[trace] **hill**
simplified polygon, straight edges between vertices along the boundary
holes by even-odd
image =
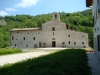
[[[30,15],[25,15],[25,14],[13,16],[7,16],[3,17],[7,23],[7,25],[5,26],[0,26],[0,41],[1,39],[0,46],[1,48],[8,47],[10,44],[10,35],[9,30],[15,28],[24,28],[37,27],[41,27],[42,24],[46,22],[51,20],[52,18],[52,13],[47,13],[49,14],[43,14],[34,16]],[[61,17],[61,21],[67,23],[69,27],[69,29],[79,31],[85,32],[89,34],[89,44],[92,48],[93,46],[93,30],[92,15],[92,11],[93,10],[89,9],[81,12],[68,13],[64,12],[60,12]]]

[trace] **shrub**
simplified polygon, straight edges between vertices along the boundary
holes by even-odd
[[[17,53],[21,53],[23,51],[20,49],[8,48],[0,48],[0,55],[11,54]]]

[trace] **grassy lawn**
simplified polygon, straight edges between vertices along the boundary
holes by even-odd
[[[9,48],[0,48],[0,55],[12,54],[17,53],[21,53],[23,51],[19,49]]]
[[[2,67],[0,67],[0,75],[91,75],[90,68],[88,66],[88,62],[87,64],[88,59],[87,58],[86,51],[81,49],[69,49],[60,51],[44,56],[38,57],[39,58],[30,59],[20,62],[10,65],[6,65]]]

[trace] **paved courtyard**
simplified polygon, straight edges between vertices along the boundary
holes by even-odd
[[[95,54],[90,52],[91,53],[87,53],[88,59],[89,59],[88,64],[91,68],[92,75],[100,75],[100,59],[99,61]]]
[[[14,54],[8,55],[0,56],[0,66],[4,66],[2,65],[9,63],[13,63],[27,59],[41,56],[41,55],[45,55],[50,53],[48,52],[28,52],[26,53]]]

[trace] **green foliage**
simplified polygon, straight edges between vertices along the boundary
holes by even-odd
[[[2,18],[5,19],[7,23],[7,25],[5,26],[0,26],[0,41],[1,41],[0,43],[0,47],[2,48],[7,47],[11,44],[9,43],[10,41],[10,35],[9,30],[15,28],[26,28],[37,27],[41,27],[43,23],[50,21],[52,19],[52,15],[50,12],[49,14],[35,15],[37,16],[26,15],[22,14],[24,15],[9,16],[6,16]],[[61,21],[67,23],[69,27],[69,29],[79,31],[85,32],[89,34],[89,44],[92,48],[93,46],[93,29],[92,16],[92,12],[90,8],[89,10],[87,10],[80,12],[68,13],[62,12],[60,13],[61,17]]]
[[[88,59],[87,58],[86,51],[81,49],[69,49],[60,51],[44,56],[43,56],[33,59],[28,59],[28,60],[13,64],[14,65],[9,65],[8,63],[8,66],[6,65],[0,68],[0,75],[91,75],[91,72],[89,67],[88,66],[88,62],[87,64]]]
[[[0,48],[0,55],[12,54],[17,53],[21,53],[23,51],[19,49],[9,48]]]

